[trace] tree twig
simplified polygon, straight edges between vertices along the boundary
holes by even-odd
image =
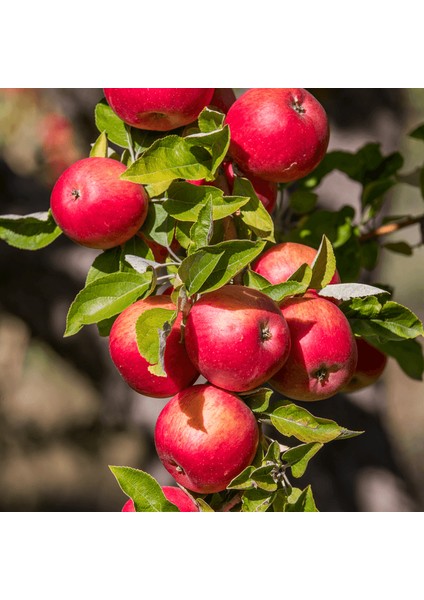
[[[386,235],[390,234],[407,227],[417,224],[424,224],[424,214],[414,217],[408,217],[401,221],[386,224],[379,227],[371,231],[362,234],[359,239],[362,242],[366,241]]]
[[[224,504],[220,507],[218,512],[227,512],[231,510],[231,508],[232,508],[241,502],[241,500],[243,492],[241,491],[240,491],[231,498],[228,502]]]

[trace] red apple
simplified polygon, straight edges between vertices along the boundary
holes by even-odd
[[[292,344],[289,356],[285,364],[269,381],[273,388],[288,398],[303,401],[313,401],[328,398],[340,391],[351,379],[355,371],[357,360],[357,349],[355,339],[347,319],[340,309],[333,303],[323,298],[311,294],[300,298],[293,298],[282,302],[281,310],[289,326]]]
[[[187,352],[192,362],[209,382],[230,391],[247,391],[259,386],[280,369],[286,360],[290,349],[290,337],[287,324],[276,303],[264,294],[256,290],[237,285],[227,285],[220,289],[203,295],[191,308],[185,325],[185,341]]]
[[[134,127],[147,130],[166,131],[189,124],[196,119],[205,106],[209,105],[215,89],[206,88],[106,88],[104,91],[107,102],[115,113],[125,122]]]
[[[109,158],[92,157],[82,159],[74,163],[62,173],[53,188],[51,195],[51,208],[54,219],[63,232],[76,243],[92,248],[107,249],[124,243],[134,236],[144,222],[147,215],[148,205],[148,196],[142,186],[128,181],[121,180],[120,176],[126,169],[124,164]]]
[[[329,128],[326,114],[322,106],[310,93],[303,89],[277,89],[253,88],[241,95],[231,107],[225,119],[230,128],[231,136],[230,155],[243,171],[267,180],[277,182],[290,182],[304,177],[318,165],[325,155],[329,140]]]
[[[252,270],[267,279],[270,283],[275,284],[281,283],[287,281],[292,274],[304,263],[311,265],[317,255],[317,250],[308,246],[302,244],[291,242],[284,242],[273,246],[259,257],[252,265]],[[335,284],[340,283],[340,277],[336,271],[330,283]]]
[[[348,393],[362,389],[371,385],[379,379],[385,369],[387,362],[387,356],[378,349],[373,346],[363,338],[355,338],[358,352],[358,357],[357,366],[352,378],[344,387],[342,391]]]
[[[210,385],[196,385],[182,391],[171,399],[161,411],[156,424],[154,437],[158,455],[164,466],[179,484],[190,490],[204,494],[218,492],[225,489],[232,479],[248,466],[254,458],[258,444],[259,434],[257,423],[251,411],[243,401],[236,395]]]
[[[174,504],[179,508],[180,512],[199,512],[199,508],[192,498],[180,488],[173,486],[162,486],[162,490],[165,496],[168,501]],[[136,512],[133,500],[130,498],[124,505],[121,512]]]
[[[157,376],[148,371],[149,363],[143,358],[138,350],[136,332],[136,324],[139,317],[144,311],[154,308],[176,309],[169,296],[159,295],[140,300],[127,308],[118,316],[111,329],[109,339],[109,347],[111,358],[124,380],[138,393],[153,397],[170,397],[195,382],[199,374],[188,358],[184,345],[181,341],[181,312],[176,320],[166,341],[164,361],[166,377]]]
[[[250,180],[255,192],[259,199],[265,207],[268,213],[272,213],[276,204],[278,192],[278,187],[276,183],[268,181],[252,175],[246,175],[242,172],[238,172],[241,177],[245,177]],[[225,161],[223,165],[231,193],[233,193],[233,188],[235,176],[234,165],[229,161]]]
[[[236,100],[235,94],[232,88],[218,88],[214,90],[214,93],[210,103],[211,108],[216,108],[223,113],[227,114],[229,109],[233,105]]]

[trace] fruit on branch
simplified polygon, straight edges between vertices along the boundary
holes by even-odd
[[[104,91],[107,102],[115,113],[126,123],[136,128],[158,131],[168,131],[189,124],[196,119],[205,106],[209,104],[215,90],[211,88],[106,88]]]
[[[273,212],[276,204],[278,192],[278,185],[274,182],[268,181],[253,175],[246,175],[236,168],[236,170],[240,176],[248,178],[251,182],[257,196],[270,214]],[[231,194],[233,193],[233,189],[235,174],[234,164],[231,161],[227,161],[223,164]]]
[[[303,244],[291,242],[284,242],[273,246],[259,257],[252,265],[252,270],[267,279],[270,283],[275,284],[281,283],[287,281],[291,275],[305,263],[311,265],[317,255],[317,250]],[[340,283],[340,277],[336,271],[330,283],[335,284]]]
[[[347,385],[341,390],[346,393],[357,391],[373,384],[380,378],[387,364],[387,355],[386,355],[363,338],[355,338],[357,346],[358,356],[357,365],[353,376]]]
[[[233,105],[236,100],[235,94],[232,88],[216,88],[214,92],[213,96],[210,102],[210,108],[216,108],[223,113],[227,114],[229,109]]]
[[[313,401],[328,398],[340,391],[351,379],[355,371],[357,360],[357,346],[347,318],[335,304],[328,300],[312,294],[307,294],[301,298],[293,298],[282,302],[281,309],[290,329],[291,339],[291,351],[285,364],[269,381],[274,389],[291,399],[303,401]]]
[[[134,236],[146,219],[148,208],[148,196],[142,186],[128,181],[121,180],[120,176],[126,169],[125,165],[113,159],[97,157],[88,157],[75,162],[63,172],[56,182],[52,190],[50,203],[53,216],[57,224],[68,237],[77,243],[91,248],[108,249],[124,243]]]
[[[259,438],[258,426],[252,412],[242,400],[236,395],[211,385],[194,385],[182,391],[172,398],[161,411],[156,424],[154,437],[157,453],[164,466],[179,484],[194,492],[205,493],[218,492],[225,489],[232,479],[251,463],[255,455]]]
[[[166,341],[164,356],[164,366],[167,377],[161,377],[150,372],[147,360],[140,354],[137,343],[136,324],[139,317],[144,311],[155,308],[162,308],[175,311],[176,308],[169,296],[163,295],[149,297],[138,301],[124,310],[118,317],[111,328],[109,339],[109,349],[112,360],[124,380],[136,391],[147,396],[162,398],[172,396],[193,383],[198,377],[199,373],[189,359],[181,338],[181,312],[178,316]]]
[[[162,490],[167,500],[175,505],[179,508],[180,512],[199,512],[199,509],[197,505],[189,495],[180,488],[173,486],[162,486]],[[121,512],[136,512],[133,500],[130,498],[124,505]]]
[[[252,88],[241,95],[231,107],[227,114],[226,121],[230,128],[231,134],[230,155],[243,171],[270,181],[279,182],[290,182],[305,176],[313,170],[323,158],[326,152],[329,140],[329,131],[328,120],[324,109],[314,96],[304,89],[260,88]]]
[[[192,362],[209,382],[230,391],[247,391],[259,386],[280,369],[286,360],[290,349],[290,336],[288,327],[277,304],[262,292],[239,285],[226,285],[220,289],[203,295],[192,307],[189,313],[185,328],[185,341],[187,352]]]

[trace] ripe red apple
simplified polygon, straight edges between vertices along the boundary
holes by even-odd
[[[272,213],[276,204],[278,192],[278,187],[276,183],[262,179],[253,175],[246,175],[239,171],[240,176],[245,177],[250,180],[255,192],[259,199],[265,207],[268,213]],[[234,179],[235,177],[234,166],[231,161],[225,161],[223,165],[231,193],[233,193]]]
[[[142,186],[128,181],[121,180],[120,176],[126,169],[125,165],[111,158],[90,157],[79,160],[66,169],[55,183],[51,195],[51,208],[54,219],[63,232],[76,243],[92,248],[107,249],[124,243],[134,236],[144,222],[147,215],[148,205],[148,196]]]
[[[185,325],[185,343],[188,355],[193,363],[207,380],[215,385],[231,391],[247,391],[259,386],[280,369],[286,360],[290,349],[290,336],[287,324],[276,303],[263,293],[240,285],[227,285],[220,289],[203,295],[191,308]]]
[[[169,296],[159,295],[150,297],[138,301],[126,309],[118,316],[111,329],[109,339],[109,347],[111,358],[124,380],[138,393],[153,397],[170,397],[195,382],[199,374],[188,358],[184,345],[181,341],[181,312],[176,320],[166,341],[164,360],[167,377],[161,377],[148,372],[149,363],[141,355],[138,350],[136,332],[136,323],[140,315],[146,310],[154,308],[176,309]]]
[[[168,501],[174,504],[179,508],[180,512],[199,512],[199,508],[192,498],[180,488],[173,486],[162,486],[162,490],[165,496]],[[136,512],[133,500],[130,498],[124,505],[121,512]]]
[[[305,89],[282,89],[252,88],[240,96],[231,107],[225,119],[230,128],[231,136],[230,155],[243,171],[270,181],[279,182],[290,182],[304,177],[316,167],[325,155],[329,140],[329,128],[326,114],[320,103]]]
[[[311,265],[317,255],[317,250],[308,246],[302,244],[291,242],[284,242],[273,246],[259,257],[252,265],[252,270],[267,279],[270,283],[275,284],[281,283],[287,281],[292,274],[304,263]],[[335,284],[340,283],[340,277],[336,271],[330,283]]]
[[[214,90],[214,93],[210,103],[211,108],[216,108],[223,113],[227,114],[229,109],[233,105],[236,100],[235,94],[232,88],[218,88]]]
[[[255,455],[258,444],[259,434],[257,423],[251,411],[243,401],[236,395],[210,385],[195,385],[179,393],[168,402],[159,415],[155,429],[155,443],[158,455],[164,466],[179,484],[190,490],[201,493],[209,493],[218,492],[225,489],[232,479],[251,463]]]
[[[357,349],[355,339],[347,319],[338,306],[328,300],[309,293],[301,298],[293,298],[282,302],[281,310],[289,326],[292,344],[289,356],[285,364],[269,381],[273,388],[288,398],[303,401],[313,401],[328,398],[340,391],[351,379],[355,371],[357,360]]]
[[[125,122],[134,127],[147,130],[166,131],[189,124],[196,119],[205,106],[209,105],[215,89],[206,88],[106,88],[104,91],[107,102],[115,113]]]
[[[373,384],[380,378],[387,364],[387,356],[378,349],[373,346],[363,338],[355,338],[358,352],[358,359],[356,369],[350,381],[343,387],[342,391],[348,393],[360,390]]]

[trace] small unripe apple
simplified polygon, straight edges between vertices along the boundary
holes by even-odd
[[[125,165],[113,159],[96,157],[89,157],[77,161],[64,171],[55,184],[51,194],[51,208],[54,219],[63,232],[76,243],[92,248],[107,249],[123,244],[136,234],[146,219],[148,208],[148,196],[141,185],[120,179],[120,175],[126,170]]]
[[[201,374],[211,383],[230,391],[247,391],[259,386],[280,369],[286,360],[290,349],[290,336],[288,326],[277,304],[262,292],[239,285],[227,285],[217,290],[203,295],[191,308],[185,325],[185,342],[188,355]]]
[[[181,312],[178,316],[166,341],[164,356],[164,362],[166,377],[162,377],[151,373],[148,369],[149,364],[139,351],[137,343],[136,328],[137,320],[144,311],[155,308],[162,308],[174,311],[176,308],[169,296],[159,295],[140,300],[127,308],[118,316],[111,329],[109,339],[109,347],[111,358],[124,380],[136,391],[147,396],[162,398],[172,396],[193,383],[198,378],[199,373],[188,357],[185,347],[181,340]]]
[[[162,486],[162,490],[165,496],[168,501],[174,504],[179,508],[180,512],[199,512],[199,508],[192,498],[180,488],[173,486]],[[133,500],[130,498],[124,505],[121,512],[136,512]]]
[[[358,352],[358,359],[356,368],[352,378],[344,387],[342,391],[346,393],[354,392],[374,384],[381,376],[387,364],[387,356],[378,349],[373,346],[363,338],[355,338]]]
[[[329,140],[329,129],[327,117],[324,109],[314,96],[304,89],[260,88],[252,88],[241,95],[231,107],[227,114],[226,121],[230,128],[231,135],[230,154],[243,171],[267,180],[277,182],[290,182],[304,177],[318,165],[325,155]]]
[[[254,458],[258,444],[259,434],[258,426],[252,412],[242,400],[234,394],[210,385],[195,385],[180,392],[169,401],[160,413],[156,424],[154,437],[158,455],[164,466],[179,484],[192,491],[204,494],[223,491],[233,478],[248,466]]]
[[[357,360],[357,346],[347,318],[337,306],[328,300],[312,294],[308,294],[301,298],[294,298],[284,301],[280,307],[289,327],[292,341],[290,354],[284,365],[269,381],[273,388],[288,398],[301,401],[313,401],[328,398],[340,391],[351,379],[355,371]]]
[[[136,128],[159,131],[166,131],[186,125],[194,121],[200,113],[210,102],[215,90],[211,88],[106,88],[104,91],[107,102],[115,113],[126,123]]]
[[[284,242],[273,246],[259,257],[252,265],[252,270],[267,279],[270,283],[274,284],[283,283],[305,263],[311,266],[317,254],[317,250],[303,244],[292,242]],[[340,283],[340,277],[336,271],[330,283],[335,284]]]

